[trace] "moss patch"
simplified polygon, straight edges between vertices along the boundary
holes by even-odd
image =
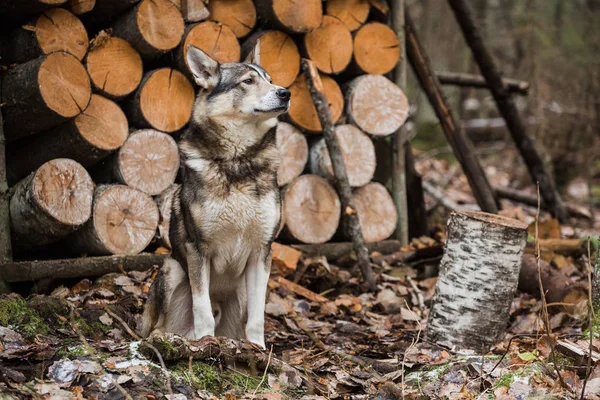
[[[214,394],[224,394],[225,392],[232,391],[246,392],[250,390],[255,390],[260,382],[260,378],[251,377],[239,372],[229,370],[221,372],[215,365],[197,361],[193,361],[191,370],[187,362],[182,361],[170,368],[175,379],[182,384],[186,384],[196,390],[204,390]]]
[[[0,298],[0,326],[4,326],[16,329],[27,339],[32,339],[39,334],[45,335],[49,333],[50,329],[41,316],[36,310],[31,309],[23,298],[17,295],[10,295]]]

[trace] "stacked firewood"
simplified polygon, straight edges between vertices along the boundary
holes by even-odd
[[[321,243],[342,237],[340,201],[332,185],[332,165],[322,136],[320,123],[300,67],[300,57],[310,58],[319,69],[345,162],[365,237],[370,243],[388,238],[396,227],[396,211],[388,191],[380,184],[372,181],[377,161],[372,140],[390,135],[404,123],[409,108],[404,93],[385,76],[397,65],[401,49],[395,32],[386,25],[386,2],[361,0],[308,0],[300,2],[277,0],[0,0],[1,17],[19,24],[3,38],[0,63],[4,68],[0,80],[2,110],[7,151],[7,178],[10,189],[10,224],[16,253],[59,242],[72,253],[89,255],[136,254],[144,250],[157,236],[168,246],[168,210],[179,167],[179,158],[175,139],[191,118],[195,92],[184,59],[188,43],[200,48],[221,63],[240,61],[259,45],[261,65],[271,74],[274,83],[292,91],[292,108],[277,126],[277,143],[283,158],[277,176],[283,199],[281,239],[307,243]]]

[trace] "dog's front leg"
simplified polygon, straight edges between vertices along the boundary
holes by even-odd
[[[271,267],[271,255],[270,251],[266,252],[261,251],[252,255],[247,266],[246,275],[246,282],[248,305],[247,304],[248,314],[248,319],[245,331],[247,339],[265,349],[264,332],[264,318],[266,297],[266,293]]]
[[[210,264],[205,255],[201,254],[197,247],[192,243],[186,243],[186,254],[192,298],[193,310],[194,335],[197,340],[205,336],[214,336],[215,332],[215,322],[212,310],[210,296]]]

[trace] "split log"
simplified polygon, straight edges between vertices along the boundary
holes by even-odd
[[[184,32],[184,21],[178,8],[170,0],[142,0],[138,5],[119,19],[113,26],[113,35],[127,40],[141,55],[144,59],[152,59],[173,49],[180,43]]]
[[[306,256],[325,256],[328,261],[336,261],[343,257],[350,255],[353,256],[353,244],[350,242],[334,242],[336,243],[330,243],[306,245],[295,244],[291,246],[301,251]],[[369,252],[375,252],[383,254],[390,254],[399,251],[401,247],[400,242],[396,240],[384,240],[384,241],[372,243],[367,243],[366,245]]]
[[[42,134],[34,136],[29,143],[9,153],[7,158],[8,164],[8,182],[12,184],[23,178],[49,160],[60,157],[72,159],[87,167],[93,165],[108,156],[125,142],[128,134],[128,122],[123,112],[117,104],[99,95],[94,94],[89,105],[80,115],[64,124]]]
[[[427,325],[427,338],[435,343],[453,348],[468,348],[481,352],[484,345],[486,353],[491,346],[503,338],[510,314],[510,306],[517,289],[520,268],[527,237],[527,224],[514,219],[481,212],[453,212],[448,223],[448,236],[443,257],[441,261],[440,272]]]
[[[88,50],[88,36],[85,28],[81,21],[70,12],[62,8],[54,8],[44,12],[31,21],[11,32],[5,43],[2,54],[2,63],[6,65],[13,64],[21,64],[39,57],[57,51],[64,51],[75,56],[78,60],[82,60]]]
[[[67,0],[67,6],[73,14],[77,15],[81,15],[89,12],[94,9],[96,4],[96,0]]]
[[[346,112],[351,122],[358,126],[362,131],[374,136],[386,136],[398,130],[404,123],[408,116],[409,106],[408,101],[403,91],[390,80],[380,75],[365,75],[354,79],[348,85],[348,89],[346,93]]]
[[[172,212],[172,208],[174,197],[179,195],[180,184],[173,184],[162,193],[155,198],[159,212],[159,221],[157,235],[157,239],[162,246],[168,249],[172,249],[170,238],[170,224]]]
[[[108,28],[125,13],[141,1],[139,0],[96,0],[94,8],[80,17],[90,33],[99,31],[99,30]]]
[[[339,198],[333,187],[324,179],[315,175],[302,175],[289,184],[283,191],[282,218],[286,221],[282,234],[291,240],[299,241],[305,243],[325,243],[333,237],[339,225],[341,205]]]
[[[259,16],[263,23],[272,26],[290,33],[305,33],[317,28],[321,24],[322,18],[322,9],[321,0],[306,0],[299,2],[284,0],[256,0],[257,10]]]
[[[139,54],[126,40],[116,37],[112,37],[102,32],[93,40],[85,63],[94,89],[105,96],[116,100],[121,99],[134,91],[140,84],[143,74],[143,65],[142,60]]]
[[[212,21],[206,21],[195,25],[191,25],[186,28],[181,45],[175,51],[175,57],[177,66],[179,70],[185,73],[190,77],[192,76],[186,63],[187,47],[192,45],[202,50],[219,63],[240,62],[240,46],[234,33],[231,28],[218,22]]]
[[[308,148],[307,141],[304,135],[292,125],[284,122],[279,122],[276,129],[276,143],[281,157],[281,161],[277,171],[277,182],[279,187],[285,186],[296,178],[301,175],[306,165],[308,158]]]
[[[12,21],[20,20],[30,15],[41,13],[51,8],[60,6],[66,2],[66,0],[0,0],[0,10],[2,10],[2,17]]]
[[[129,116],[134,126],[141,128],[153,128],[164,132],[171,133],[181,129],[190,119],[195,98],[195,93],[192,84],[181,72],[168,68],[163,68],[147,72],[130,102],[129,109]]]
[[[256,24],[256,9],[252,0],[230,0],[228,1],[211,1],[207,5],[211,20],[217,21],[231,28],[237,38],[241,38],[247,36],[253,29]]]
[[[326,3],[326,14],[334,16],[343,21],[346,26],[350,31],[354,31],[358,29],[366,22],[370,9],[370,4],[368,0],[328,0]]]
[[[175,182],[179,167],[179,152],[176,142],[170,135],[151,129],[133,131],[122,146],[111,157],[101,164],[92,172],[95,182],[100,183],[118,182],[139,190],[150,195],[159,195]]]
[[[301,128],[311,132],[320,132],[322,128],[318,116],[317,111],[312,101],[308,87],[304,75],[300,74],[289,88],[293,99],[288,114],[291,121]],[[321,75],[324,91],[330,110],[333,123],[336,123],[341,117],[344,106],[344,97],[340,88],[336,82],[331,78],[325,75]]]
[[[372,182],[362,187],[358,188],[353,191],[353,198],[363,234],[365,242],[378,242],[389,238],[395,230],[397,225],[397,212],[392,198],[388,191],[382,184],[376,182]]]
[[[287,246],[274,242],[271,245],[272,252],[273,268],[271,272],[272,274],[276,274],[284,277],[292,275],[296,271],[298,262],[302,254],[301,252],[289,246]]]
[[[303,41],[305,52],[308,58],[312,60],[320,71],[327,74],[337,74],[345,70],[352,59],[353,49],[353,42],[351,33],[341,20],[333,16],[325,15],[320,26],[305,35]]]
[[[441,84],[446,85],[453,85],[467,87],[484,88],[489,89],[488,85],[484,77],[480,75],[469,74],[465,73],[441,72],[437,72],[436,74]],[[518,94],[527,95],[529,91],[530,85],[528,82],[514,79],[503,78],[502,81],[507,91]]]
[[[393,70],[399,61],[401,49],[397,35],[390,27],[384,24],[376,22],[372,22],[363,26],[355,33],[354,38],[353,52],[355,65],[361,72],[369,74],[385,74]]]
[[[11,229],[13,236],[13,247],[22,250],[35,246],[39,246],[56,242],[82,226],[90,218],[93,192],[93,182],[84,168],[75,161],[67,159],[55,159],[46,163],[15,186],[10,201],[10,213]]]
[[[376,159],[375,148],[370,138],[353,125],[346,124],[344,125],[339,125],[334,128],[346,170],[350,186],[353,187],[360,187],[365,185],[373,179],[376,167]],[[335,178],[331,160],[324,137],[313,144],[311,147],[309,159],[309,168],[311,173],[322,176],[332,182],[336,179]]]
[[[75,56],[64,52],[54,52],[10,69],[0,82],[2,87],[1,100],[5,122],[5,130],[6,140],[10,141],[52,128],[78,115],[87,108],[91,98],[91,87],[88,75],[85,69]]]
[[[66,239],[71,251],[91,255],[136,255],[145,249],[154,237],[158,225],[159,215],[156,204],[150,196],[138,190],[122,185],[100,185],[95,189],[91,217],[85,225],[77,232]]]
[[[273,80],[273,84],[285,87],[289,87],[294,81],[298,75],[300,70],[300,55],[297,47],[293,39],[283,32],[274,30],[268,31],[259,31],[249,37],[244,43],[242,47],[242,59],[245,59],[254,49],[260,40],[260,64],[269,74]]]
[[[185,21],[189,23],[199,22],[207,19],[210,15],[208,9],[203,0],[182,0],[181,12]]]

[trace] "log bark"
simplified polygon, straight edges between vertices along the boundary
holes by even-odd
[[[199,22],[204,20],[208,18],[210,14],[207,7],[202,0],[182,0],[181,10],[184,20],[189,23]]]
[[[339,125],[334,128],[337,139],[346,170],[350,187],[360,187],[365,185],[372,180],[375,172],[376,164],[376,159],[375,148],[370,138],[353,125],[346,124],[344,125]],[[327,147],[325,137],[313,143],[309,155],[309,169],[311,173],[321,176],[332,182],[336,180],[333,170],[332,162]]]
[[[301,175],[306,165],[308,158],[308,146],[307,141],[304,135],[292,125],[285,122],[279,122],[276,129],[276,142],[281,157],[281,161],[277,171],[277,182],[279,187],[285,186]]]
[[[252,0],[230,0],[228,1],[215,1],[209,2],[207,6],[210,14],[210,19],[221,23],[231,28],[237,38],[242,38],[248,35],[253,29],[256,24],[257,17],[256,13],[256,9]]]
[[[484,345],[486,353],[492,345],[503,338],[510,314],[510,306],[517,288],[522,257],[527,238],[527,224],[508,218],[480,212],[456,212],[451,214],[448,224],[448,236],[440,268],[440,272],[427,325],[427,338],[436,344],[451,347],[472,349],[481,352]]]
[[[133,92],[140,84],[143,74],[143,65],[142,60],[139,54],[126,40],[116,37],[110,36],[102,31],[92,42],[85,64],[93,86],[96,91],[112,99],[119,100]]]
[[[157,239],[162,246],[168,249],[172,249],[170,238],[170,225],[174,196],[179,195],[180,185],[176,184],[172,184],[165,191],[155,198],[159,212],[159,221],[157,233]]]
[[[56,279],[83,278],[90,278],[104,275],[110,273],[119,273],[123,271],[143,271],[162,264],[169,255],[149,254],[139,254],[134,256],[120,256],[88,257],[68,259],[42,260],[15,262],[2,264],[0,275],[8,282],[13,282],[36,281],[49,278]]]
[[[439,82],[435,76],[428,57],[417,36],[415,28],[407,10],[405,14],[406,42],[408,59],[415,72],[420,83],[436,113],[448,142],[467,177],[469,184],[479,206],[485,212],[498,213],[498,205],[492,189],[483,170],[475,156],[472,144],[455,122],[454,118],[441,90]]]
[[[370,4],[368,0],[328,0],[325,5],[326,7],[326,14],[339,18],[346,26],[350,31],[354,31],[360,28],[366,21],[368,17],[370,9]]]
[[[293,39],[282,31],[270,30],[268,31],[259,31],[250,36],[243,44],[241,50],[242,59],[246,58],[260,42],[260,64],[269,74],[273,80],[273,84],[285,87],[289,87],[294,82],[300,71],[300,55],[297,47]]]
[[[341,205],[339,198],[334,189],[325,179],[314,175],[302,175],[289,184],[282,192],[282,217],[286,224],[281,235],[291,240],[312,244],[328,242],[333,236],[339,225]]]
[[[139,0],[96,0],[96,3],[93,9],[81,16],[81,18],[90,33],[99,31],[108,28],[125,13],[141,1]]]
[[[372,182],[364,186],[358,188],[353,191],[353,198],[364,239],[366,243],[378,242],[389,238],[393,233],[397,226],[397,212],[395,205],[391,196],[387,190],[382,184],[376,182]]]
[[[176,142],[170,135],[151,129],[145,129],[132,132],[122,146],[109,158],[92,171],[92,175],[96,183],[106,183],[117,182],[131,187],[153,196],[160,194],[169,188],[175,181],[179,168],[179,152]]]
[[[2,10],[2,17],[12,21],[21,20],[31,15],[41,13],[51,8],[60,6],[66,2],[66,0],[21,0],[17,1],[13,0],[0,0],[0,10]]]
[[[33,247],[49,244],[58,241],[79,228],[90,218],[93,188],[93,182],[84,168],[74,161],[67,159],[55,159],[44,164],[36,171],[13,187],[10,203],[10,210],[11,228],[13,235],[13,247],[20,251]]]
[[[400,58],[401,45],[395,32],[388,26],[384,24],[376,22],[372,22],[362,26],[355,34],[353,47],[354,61],[353,66],[357,67],[360,72],[370,74],[385,74],[393,70],[396,66]]]
[[[351,32],[341,20],[333,16],[325,15],[320,26],[305,35],[303,39],[303,44],[306,56],[314,62],[316,67],[322,72],[328,74],[336,74],[340,73],[346,69],[352,59],[353,51],[353,42]]]
[[[72,13],[76,15],[81,15],[89,12],[93,10],[96,4],[96,0],[67,0],[67,6]]]
[[[489,89],[487,82],[483,76],[465,73],[443,72],[435,72],[441,84],[446,85],[452,85],[466,87],[484,88]],[[502,78],[503,84],[508,92],[522,95],[526,95],[529,93],[530,85],[528,82],[507,78]]]
[[[34,136],[25,146],[21,146],[9,153],[7,159],[9,167],[8,174],[8,180],[10,184],[14,184],[45,163],[55,158],[70,158],[86,167],[91,166],[105,158],[124,143],[128,134],[128,123],[124,113],[117,104],[99,95],[94,94],[89,106],[79,115],[70,121],[42,134]]]
[[[113,35],[127,40],[140,54],[145,59],[153,59],[175,48],[181,41],[184,31],[184,21],[178,8],[170,0],[142,0],[137,6],[122,16],[113,26]]]
[[[463,0],[448,0],[450,6],[478,65],[489,86],[491,92],[501,114],[507,122],[507,126],[516,145],[529,170],[533,182],[539,182],[541,196],[554,216],[564,223],[568,221],[568,213],[552,180],[545,170],[542,160],[536,149],[533,139],[527,135],[526,129],[520,117],[514,101],[503,84],[501,75],[491,55],[484,44],[482,37],[467,5]]]
[[[170,133],[177,131],[187,124],[191,116],[195,95],[194,89],[191,83],[181,72],[168,68],[161,68],[146,73],[129,104],[128,115],[133,126],[140,128],[151,128]]]
[[[315,66],[310,60],[302,59],[301,64],[314,105],[317,109],[319,119],[323,128],[323,133],[332,162],[334,174],[336,178],[335,182],[336,190],[340,197],[344,213],[344,226],[345,234],[352,239],[358,262],[365,285],[371,290],[376,290],[376,280],[370,265],[369,256],[361,228],[359,219],[349,183],[340,147],[334,131],[333,122],[322,82]]]
[[[300,2],[291,2],[287,0],[257,0],[256,2],[258,15],[264,24],[269,25],[293,34],[304,33],[310,32],[321,24],[322,18],[322,6],[320,0],[307,0]]]
[[[5,135],[7,141],[11,141],[52,128],[78,115],[87,108],[91,98],[91,87],[88,75],[84,68],[74,55],[63,52],[55,52],[17,66],[6,73],[1,82],[2,89],[1,98],[5,123]]]
[[[374,136],[384,136],[389,135],[398,130],[404,123],[408,116],[409,106],[408,101],[403,91],[390,80],[380,75],[363,75],[349,82],[346,92],[346,112],[351,122],[367,133]]]
[[[157,205],[150,196],[138,190],[122,185],[100,185],[95,189],[91,217],[85,225],[77,232],[66,239],[70,250],[76,253],[92,255],[134,255],[143,251],[154,237],[158,225],[159,215]]]
[[[2,54],[2,63],[6,65],[24,63],[55,51],[64,51],[75,56],[78,60],[82,60],[88,50],[88,36],[85,28],[81,21],[70,12],[62,8],[54,8],[44,12],[29,22],[11,32],[5,43]]]
[[[293,99],[288,114],[289,119],[295,124],[306,131],[313,133],[319,132],[322,130],[317,111],[312,101],[306,80],[303,74],[300,74],[289,88]],[[323,88],[331,114],[332,121],[334,124],[341,118],[344,107],[344,97],[340,88],[334,80],[326,75],[319,76],[323,84]]]
[[[343,257],[354,254],[353,251],[353,242],[336,242],[334,243],[330,243],[306,245],[293,244],[292,247],[301,251],[306,256],[325,256],[328,261],[336,261]],[[400,250],[401,246],[399,241],[395,240],[384,240],[384,241],[372,243],[367,243],[366,245],[369,252],[375,252],[383,254],[391,254]]]

